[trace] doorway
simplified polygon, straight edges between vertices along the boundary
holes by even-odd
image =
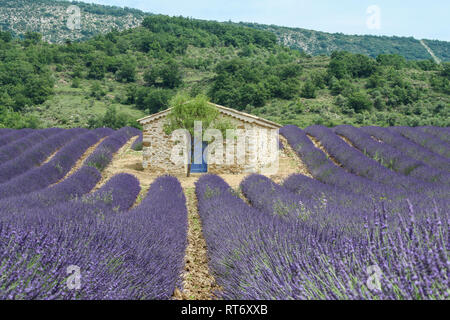
[[[191,163],[190,172],[193,173],[206,173],[208,169],[207,161],[203,155],[205,154],[205,151],[208,145],[208,142],[204,141],[197,141],[199,142],[194,141],[194,147],[192,151]],[[196,159],[201,159],[201,163],[194,163]]]

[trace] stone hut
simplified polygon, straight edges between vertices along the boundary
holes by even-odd
[[[171,108],[137,120],[143,127],[143,169],[157,173],[186,174],[189,167],[191,173],[237,174],[242,173],[270,173],[278,170],[278,131],[281,126],[274,122],[252,115],[219,105],[211,104],[219,110],[219,120],[225,120],[235,128],[228,130],[225,138],[221,135],[219,130],[212,131],[207,128],[196,128],[192,141],[186,130],[179,132],[173,132],[168,136],[163,129],[166,122],[166,116],[171,112]],[[193,140],[194,145],[190,147]]]

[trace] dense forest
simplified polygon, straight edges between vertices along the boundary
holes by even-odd
[[[437,64],[432,60],[408,60],[396,54],[381,54],[376,57],[342,51],[333,52],[330,56],[314,57],[280,45],[274,33],[238,25],[159,15],[151,15],[144,19],[141,27],[120,31],[116,30],[81,42],[66,41],[62,44],[48,44],[39,33],[29,32],[18,38],[5,31],[0,33],[0,127],[19,127],[74,126],[91,127],[106,126],[117,128],[126,125],[137,125],[135,119],[168,108],[170,99],[180,90],[193,96],[204,93],[214,102],[251,113],[285,124],[295,124],[302,127],[315,123],[331,126],[344,123],[358,125],[429,125],[448,126],[450,117],[450,63]]]
[[[435,40],[423,40],[426,44],[434,53],[437,57],[443,61],[450,61],[450,42]]]

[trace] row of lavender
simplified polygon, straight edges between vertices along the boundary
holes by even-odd
[[[407,217],[399,216],[400,221],[395,228],[389,226],[388,217],[391,212],[372,210],[373,221],[366,220],[360,227],[362,232],[357,236],[340,232],[330,223],[331,228],[315,223],[322,218],[326,224],[326,215],[313,219],[303,212],[299,217],[295,211],[293,215],[282,215],[264,204],[253,200],[271,196],[269,191],[271,182],[257,176],[250,176],[242,185],[251,203],[258,207],[249,206],[218,176],[208,175],[199,179],[196,185],[199,213],[201,217],[210,260],[210,267],[223,291],[217,293],[228,299],[448,299],[448,221],[442,219],[437,212],[425,219],[416,222],[412,206]],[[344,221],[349,218],[345,210],[329,212],[331,220]],[[324,192],[334,191],[324,187]],[[277,194],[281,190],[275,190],[271,194]],[[262,193],[261,197],[256,196],[258,191]]]
[[[450,158],[450,144],[448,141],[448,133],[449,131],[444,128],[439,129],[437,128],[431,129],[430,127],[419,130],[415,128],[405,127],[393,127],[390,129],[398,132],[402,135],[406,137],[416,143],[424,147],[428,148],[434,152],[443,156]]]
[[[319,126],[309,127],[305,131],[293,126],[288,126],[280,130],[316,179],[293,174],[280,185],[261,175],[251,175],[242,181],[240,189],[251,206],[247,205],[223,180],[216,176],[203,176],[196,185],[199,208],[211,261],[210,266],[223,290],[220,294],[225,298],[240,299],[448,299],[449,263],[448,204],[449,198],[447,159],[422,145],[412,142],[394,128],[388,129],[365,128],[361,130],[346,126],[339,126],[332,130]],[[321,145],[341,165],[336,165],[328,156],[313,144],[313,140]],[[406,153],[407,141],[415,154]],[[394,144],[404,144],[400,149]]]
[[[436,207],[443,212],[448,212],[450,204],[450,193],[448,177],[449,173],[445,166],[449,166],[450,159],[435,154],[421,146],[409,141],[404,141],[401,136],[395,134],[396,128],[375,129],[371,127],[358,129],[346,126],[338,126],[332,130],[321,126],[311,126],[304,131],[294,126],[285,126],[281,131],[295,150],[303,159],[315,178],[329,185],[343,187],[350,185],[355,188],[346,188],[348,192],[355,193],[371,198],[371,205],[376,206],[382,203],[391,212],[407,212],[406,200],[409,200],[419,213],[425,214],[426,209]],[[341,167],[332,162],[324,152],[313,145],[311,139],[316,139],[334,159],[338,160]],[[400,144],[410,146],[415,152],[414,158],[396,146]],[[377,141],[371,138],[381,137],[372,131],[381,131],[385,132],[386,139]],[[430,159],[442,165],[442,170],[424,163]],[[417,177],[425,174],[428,169],[430,181]],[[348,144],[332,131],[340,134],[354,146]],[[390,164],[386,166],[382,165],[383,161]],[[369,138],[370,132],[376,135]],[[405,173],[401,168],[408,168]]]
[[[392,198],[403,200],[408,189],[397,190],[351,173],[343,167],[337,167],[298,128],[291,135],[302,133],[298,141],[305,143],[302,147],[293,149],[311,156],[308,166],[315,169],[324,180],[330,178],[336,184],[325,184],[301,175],[293,175],[281,186],[262,176],[252,175],[241,184],[242,190],[254,207],[248,207],[219,177],[207,176],[198,181],[196,190],[199,201],[199,209],[211,259],[211,267],[223,289],[222,297],[251,299],[322,298],[350,299],[355,298],[444,298],[448,296],[447,282],[448,278],[448,219],[442,219],[441,201],[430,211],[420,209],[421,215],[412,214],[412,206],[399,207],[399,201],[393,205]],[[168,298],[173,290],[181,267],[186,238],[186,215],[183,195],[177,181],[169,177],[161,178],[158,187],[154,187],[143,202],[146,214],[151,211],[147,206],[153,206],[155,214],[150,216],[137,215],[138,225],[127,226],[128,220],[117,223],[124,239],[130,239],[128,231],[141,227],[137,237],[126,244],[142,240],[142,234],[149,237],[145,246],[154,251],[144,258],[153,258],[156,262],[146,270],[164,276],[152,282],[146,277],[141,284],[134,275],[141,277],[142,260],[135,264],[125,265],[115,246],[116,242],[108,246],[113,252],[110,256],[93,244],[111,240],[103,228],[117,212],[130,207],[138,191],[138,184],[129,175],[121,175],[94,194],[82,197],[83,190],[79,191],[79,199],[53,198],[49,188],[30,194],[36,196],[20,209],[14,209],[14,200],[6,207],[1,207],[7,198],[0,202],[0,212],[10,212],[2,220],[1,226],[27,227],[39,225],[50,229],[49,234],[63,240],[63,257],[51,251],[52,256],[39,257],[37,264],[51,265],[51,258],[58,257],[57,269],[36,270],[28,253],[13,255],[14,241],[6,254],[5,270],[11,270],[2,286],[8,289],[5,298]],[[73,250],[80,252],[83,269],[90,270],[85,278],[90,283],[77,292],[64,287],[64,270],[65,256]],[[91,164],[52,188],[60,187],[71,179],[76,183],[84,179],[75,179],[83,169],[95,182],[97,170],[93,167],[104,168],[104,159],[110,158],[111,152],[122,139],[108,138],[102,143],[95,161],[85,161]],[[96,230],[71,239],[55,226],[73,232],[76,226],[86,227],[75,219],[86,216],[97,220],[87,220],[87,224]],[[169,243],[170,253],[149,245],[161,238]],[[387,214],[379,214],[377,197],[388,198],[392,201],[385,204]],[[104,258],[108,263],[101,264],[91,260],[87,255]],[[379,193],[369,195],[364,188],[365,183]],[[37,214],[24,210],[36,205],[41,207]],[[181,213],[171,217],[160,217],[161,212]],[[122,190],[130,190],[129,197],[118,198]],[[40,274],[51,271],[50,284]],[[169,194],[177,195],[173,201],[163,198]],[[339,174],[342,181],[330,177],[330,173]],[[13,228],[14,233],[6,233],[5,237],[22,233]],[[133,276],[125,277],[122,273],[123,268]],[[139,283],[128,288],[128,280]],[[87,246],[77,246],[80,241],[87,241]],[[65,245],[70,240],[76,241],[77,245]],[[157,228],[146,234],[151,227],[154,222]],[[167,228],[170,239],[163,239]],[[117,229],[106,229],[114,235]],[[138,256],[146,249],[139,247]],[[26,284],[20,283],[19,279],[27,279]],[[161,224],[151,219],[162,219]],[[99,220],[102,227],[95,229]],[[158,234],[158,230],[164,230],[164,235]],[[29,272],[24,266],[33,266]],[[353,186],[360,187],[351,192]]]
[[[62,201],[66,201],[73,197],[77,197],[90,191],[100,180],[101,176],[96,167],[104,167],[107,163],[105,159],[111,160],[111,154],[118,150],[127,141],[137,133],[133,128],[124,128],[115,132],[110,129],[103,128],[90,131],[80,135],[74,135],[72,140],[59,150],[50,161],[10,180],[0,185],[0,190],[4,190],[4,196],[0,207],[4,210],[8,207],[14,208],[47,206]],[[81,155],[91,146],[97,143],[102,139],[104,139],[97,147],[95,151],[84,162],[84,166],[72,175],[64,179],[67,174]],[[27,153],[32,155],[34,149],[41,150],[55,142],[50,139]],[[31,158],[25,156],[21,161],[19,156],[10,164],[24,163]],[[101,163],[95,161],[95,158],[101,159]],[[1,171],[4,166],[0,166]]]
[[[126,174],[122,174],[115,177],[95,193],[81,199],[64,202],[51,206],[38,209],[20,210],[12,214],[2,215],[0,222],[1,264],[0,298],[5,299],[170,299],[177,285],[180,285],[180,273],[182,269],[187,239],[187,213],[184,195],[180,184],[174,177],[160,177],[152,184],[147,195],[139,206],[125,212],[134,202],[139,190],[139,184],[136,178]],[[79,284],[68,281],[68,268],[76,268],[80,271]]]
[[[347,126],[338,126],[332,130],[322,126],[311,126],[304,130],[294,126],[286,126],[280,131],[287,139],[306,164],[315,178],[325,183],[342,187],[354,193],[363,193],[378,197],[389,197],[389,199],[402,199],[416,195],[423,195],[437,200],[448,198],[449,194],[448,188],[443,187],[449,184],[449,175],[448,168],[450,160],[408,140],[404,141],[404,137],[394,134],[394,129],[375,129],[370,127],[359,129]],[[401,150],[409,146],[405,143],[410,142],[411,148],[415,153],[413,158],[410,153]],[[314,146],[312,139],[326,148],[327,154]],[[386,139],[382,143],[373,139],[382,137]],[[386,130],[383,136],[373,131]],[[329,154],[339,165],[334,164],[328,156]],[[345,142],[339,135],[346,138]],[[402,143],[403,147],[396,147]]]
[[[104,169],[116,151],[140,132],[132,128],[124,128],[115,132],[109,128],[87,131],[78,129],[70,134],[58,129],[59,135],[70,135],[73,139],[67,139],[48,152],[57,151],[50,161],[13,177],[0,185],[2,198],[0,202],[0,262],[1,268],[0,297],[9,299],[169,299],[179,282],[186,242],[187,212],[181,186],[175,178],[165,177],[156,180],[139,206],[129,211],[135,202],[140,189],[138,179],[128,174],[116,175],[97,191],[91,192],[102,176],[99,171]],[[35,147],[16,157],[16,161],[27,164],[26,159],[38,154],[39,149],[51,149],[50,145],[55,143],[50,138]],[[99,141],[103,139],[79,170],[67,177],[66,175],[82,153]],[[81,272],[81,285],[79,289],[68,286],[66,269],[75,265]],[[45,130],[27,130],[26,134],[7,142],[5,146]],[[0,139],[17,131],[0,130]],[[169,195],[176,195],[175,199],[163,199]],[[28,184],[20,190],[20,184]]]
[[[323,126],[316,125],[305,128],[305,132],[320,143],[327,151],[329,155],[335,159],[349,172],[383,184],[391,186],[403,194],[408,194],[412,192],[419,193],[424,193],[435,196],[442,191],[442,182],[437,181],[439,172],[429,172],[429,179],[426,178],[424,170],[419,170],[422,168],[431,168],[416,160],[404,155],[399,151],[396,155],[392,153],[397,151],[393,148],[390,149],[381,143],[374,141],[363,132],[359,133],[355,127],[353,131],[351,127],[337,127],[336,130],[350,136],[352,141],[355,141],[362,150],[352,147],[330,129]],[[372,158],[370,154],[382,160],[388,155],[389,162],[385,162],[381,163]],[[370,142],[371,141],[378,145],[373,146]]]
[[[384,142],[373,139],[371,135],[363,130],[350,126],[347,125],[335,127],[333,131],[337,134],[348,139],[353,146],[362,151],[382,165],[403,175],[410,176],[428,182],[442,184],[450,184],[450,174],[448,168],[450,161],[446,158],[432,152],[427,152],[426,149],[398,135],[391,133],[394,139],[390,140],[402,140],[402,146],[400,150],[398,148]],[[407,151],[411,145],[416,146],[414,155]],[[365,129],[370,132],[378,130],[373,128]],[[438,168],[434,168],[435,164]]]

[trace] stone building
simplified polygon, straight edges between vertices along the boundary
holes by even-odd
[[[269,173],[278,170],[278,131],[281,126],[271,121],[252,115],[219,105],[211,104],[219,110],[219,120],[226,120],[234,128],[228,131],[224,138],[218,130],[210,130],[206,128],[196,127],[194,137],[192,141],[186,130],[175,131],[168,135],[164,132],[164,125],[166,121],[166,116],[171,112],[171,108],[155,114],[137,120],[143,127],[143,168],[156,173],[185,174],[190,167],[190,173],[205,172],[219,174],[233,174],[257,172],[262,173]],[[194,144],[191,149],[191,140]]]

